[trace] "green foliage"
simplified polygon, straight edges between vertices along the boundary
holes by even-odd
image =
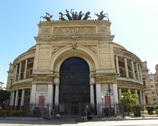
[[[154,106],[152,105],[146,105],[146,108],[148,112],[148,114],[153,114],[154,108]]]
[[[157,107],[156,105],[154,109],[157,110],[158,108],[158,104]]]
[[[158,117],[158,109],[155,110],[155,111]]]
[[[134,116],[136,117],[140,117],[141,115],[141,107],[143,107],[139,104],[135,104],[131,107],[133,108]]]
[[[4,90],[0,90],[0,100],[1,102],[5,101],[5,100],[10,98],[10,92]]]
[[[137,99],[136,95],[131,93],[132,92],[123,92],[122,95],[121,99],[119,99],[120,103],[129,104],[134,105],[132,104],[136,104]]]
[[[21,116],[25,113],[24,112],[23,110],[0,110],[0,116]]]

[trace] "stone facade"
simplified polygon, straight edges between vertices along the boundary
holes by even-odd
[[[43,103],[43,107],[48,107],[50,113],[52,109],[57,113],[64,112],[69,109],[64,110],[64,104],[66,107],[66,104],[59,102],[61,101],[60,96],[62,92],[61,88],[61,67],[66,60],[74,57],[76,58],[80,58],[85,61],[88,65],[89,72],[88,81],[89,88],[86,89],[89,90],[89,103],[90,107],[94,109],[98,115],[102,112],[102,108],[107,107],[102,96],[109,96],[111,106],[114,107],[114,104],[117,104],[122,92],[129,91],[137,95],[138,99],[138,103],[144,104],[145,106],[146,102],[145,97],[149,97],[145,93],[145,87],[143,83],[143,76],[144,74],[142,70],[143,66],[141,60],[137,56],[120,45],[113,42],[114,35],[111,35],[110,26],[111,22],[104,20],[73,20],[69,21],[44,21],[39,23],[38,26],[39,27],[38,34],[35,38],[37,44],[31,48],[26,52],[17,57],[10,65],[10,68],[8,74],[8,78],[7,89],[11,91],[11,96],[10,105],[12,109],[23,109],[25,104],[29,104],[33,105],[32,108],[39,106]],[[70,105],[71,108],[76,107],[75,110],[80,111],[77,105],[73,106]],[[40,101],[41,96],[44,97],[44,102]],[[75,104],[81,103],[75,101]],[[71,114],[77,114],[76,112]]]

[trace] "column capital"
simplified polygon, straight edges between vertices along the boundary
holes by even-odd
[[[60,84],[59,81],[59,77],[55,77],[54,79],[54,83],[55,85],[59,85]]]
[[[94,85],[95,83],[95,78],[94,77],[90,77],[90,85]]]

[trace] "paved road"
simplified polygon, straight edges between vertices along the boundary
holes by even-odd
[[[148,119],[144,120],[127,120],[111,121],[95,121],[81,122],[77,122],[74,120],[68,120],[70,121],[64,120],[66,121],[62,120],[63,121],[57,120],[50,120],[52,121],[46,120],[0,120],[0,126],[51,126],[49,125],[58,126],[158,126],[158,119]]]

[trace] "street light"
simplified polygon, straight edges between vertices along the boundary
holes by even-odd
[[[110,84],[108,84],[108,91],[107,89],[109,96],[110,107],[109,105],[110,109],[111,107],[111,93],[112,91],[110,87]]]
[[[123,95],[121,96],[122,100],[122,117],[124,118],[125,117],[124,112],[124,96]]]
[[[102,98],[102,119],[104,115],[104,106],[103,108],[104,104],[103,103],[104,97],[103,95]]]

